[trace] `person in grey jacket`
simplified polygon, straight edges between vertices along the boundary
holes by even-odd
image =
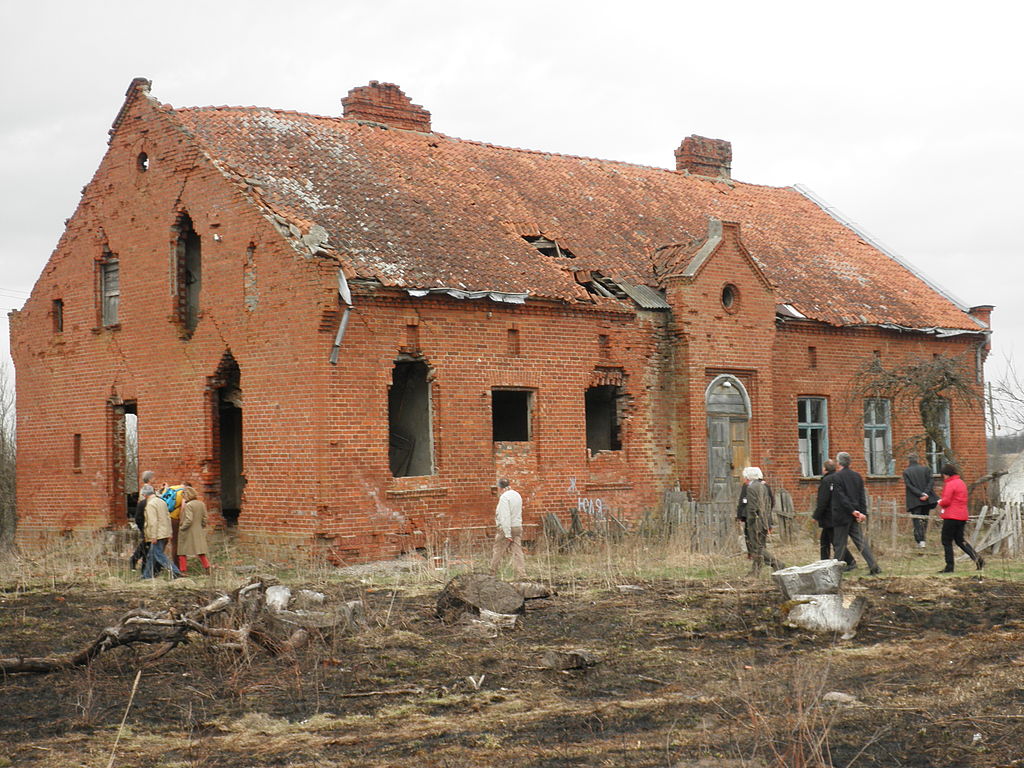
[[[936,506],[938,498],[934,491],[934,478],[930,468],[919,463],[919,455],[911,452],[908,456],[908,465],[902,475],[906,493],[906,507],[909,514],[913,515],[913,534],[919,548],[924,548],[928,522],[928,514]]]
[[[750,575],[756,576],[760,574],[762,565],[766,564],[775,571],[784,567],[767,549],[767,539],[773,527],[773,497],[768,487],[763,481],[762,471],[757,467],[746,467],[743,471],[743,478],[748,482],[741,490],[741,497],[737,508],[743,510],[744,532],[748,555],[752,561]]]

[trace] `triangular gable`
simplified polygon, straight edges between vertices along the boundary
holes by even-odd
[[[705,266],[721,248],[726,239],[733,241],[740,252],[766,290],[773,290],[773,286],[758,264],[751,256],[740,235],[740,226],[738,222],[723,221],[714,217],[708,217],[708,234],[705,240],[686,245],[668,246],[675,250],[667,256],[666,271],[663,280],[681,279],[689,282],[696,279]]]

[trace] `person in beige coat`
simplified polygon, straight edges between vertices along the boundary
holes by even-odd
[[[172,573],[175,579],[182,575],[179,570],[165,553],[164,549],[172,534],[171,522],[168,507],[161,497],[156,493],[152,485],[146,484],[140,490],[140,494],[146,501],[144,512],[144,535],[146,540],[151,543],[142,574],[142,579],[150,579],[154,577],[154,569],[156,562]]]
[[[206,535],[207,519],[207,511],[204,503],[199,498],[194,488],[188,486],[184,489],[182,498],[184,503],[181,513],[176,553],[179,570],[183,573],[187,573],[187,556],[198,557],[206,573],[210,572],[211,566],[206,555],[208,547]]]

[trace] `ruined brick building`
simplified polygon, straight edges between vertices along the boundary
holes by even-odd
[[[526,498],[527,524],[580,505],[630,518],[658,509],[663,491],[676,485],[704,498],[716,493],[750,461],[803,503],[814,489],[823,456],[852,452],[873,493],[902,497],[892,450],[921,427],[916,413],[850,396],[850,374],[874,355],[885,361],[957,355],[980,380],[991,307],[963,307],[802,189],[759,186],[732,180],[730,144],[693,136],[681,142],[674,170],[501,147],[435,133],[428,113],[391,84],[372,82],[347,94],[342,118],[250,107],[172,108],[151,96],[149,81],[136,79],[110,131],[109,149],[24,308],[10,317],[17,390],[19,536],[123,524],[126,493],[126,421],[137,424],[139,465],[158,470],[162,479],[191,481],[244,536],[332,547],[345,558],[387,554],[422,546],[426,536],[490,525],[496,477],[511,476]],[[985,471],[982,409],[951,406],[946,427],[969,476]]]

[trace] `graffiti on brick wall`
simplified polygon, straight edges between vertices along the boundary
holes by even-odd
[[[606,513],[611,510],[606,506],[604,501],[599,497],[585,497],[580,494],[575,477],[571,477],[568,489],[568,493],[576,496],[577,502],[577,510],[581,513],[586,513],[594,522],[604,522],[606,519]]]

